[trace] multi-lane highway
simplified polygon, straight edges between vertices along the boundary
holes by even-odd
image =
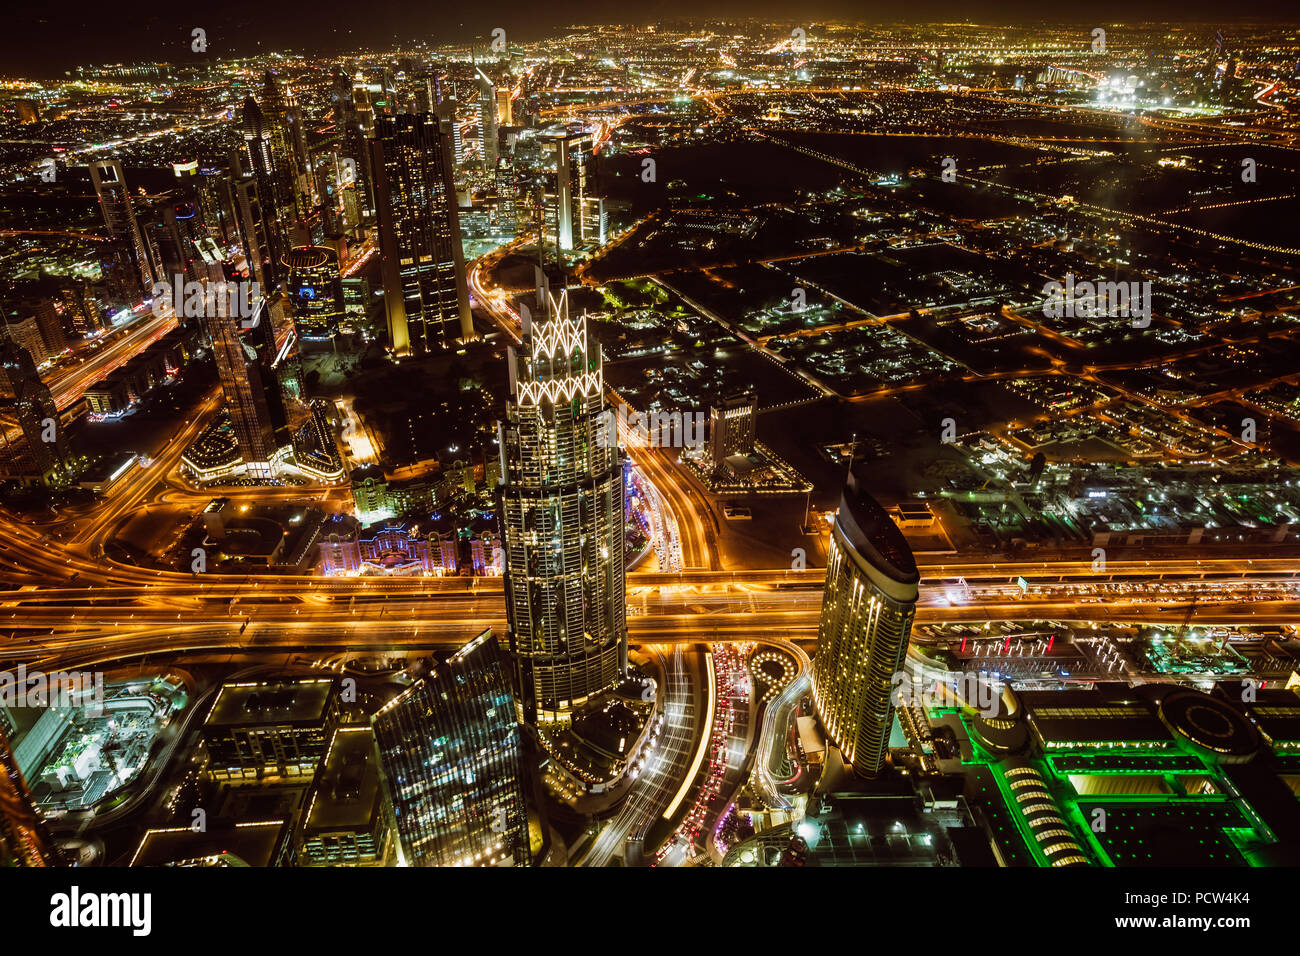
[[[201,505],[207,496],[179,478],[180,455],[220,406],[215,389],[161,451],[119,481],[104,498],[91,506],[71,507],[39,525],[18,516],[0,516],[7,533],[0,544],[0,648],[7,658],[112,658],[202,648],[322,646],[367,648],[457,641],[505,621],[500,579],[191,574],[133,566],[116,561],[104,550],[123,522],[154,503]],[[918,622],[978,622],[1014,619],[1182,624],[1194,615],[1197,623],[1293,623],[1300,620],[1296,564],[1289,558],[1210,557],[1192,552],[1159,558],[1110,561],[1100,570],[1089,556],[1043,560],[922,556],[922,594]],[[632,445],[628,451],[655,503],[660,532],[667,541],[658,570],[628,574],[629,623],[634,639],[660,641],[752,639],[759,632],[803,640],[815,635],[823,572],[815,569],[726,569],[711,511],[682,469],[659,450]],[[475,300],[513,341],[518,341],[518,321],[507,300],[484,287],[480,262],[475,264]],[[250,488],[249,497],[346,505],[346,487]]]

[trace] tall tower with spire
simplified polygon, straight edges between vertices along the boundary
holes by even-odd
[[[284,227],[285,193],[272,144],[272,137],[261,108],[250,94],[242,105],[242,125],[244,144],[244,163],[255,184],[255,192],[248,195],[244,204],[245,232],[259,236],[259,242],[246,242],[250,261],[255,255],[268,272],[260,281],[269,286],[275,282],[281,257],[288,247]]]
[[[627,664],[623,514],[624,484],[617,443],[601,440],[606,419],[600,346],[589,339],[586,317],[570,318],[566,290],[557,297],[539,281],[536,324],[524,308],[523,347],[509,352],[510,399],[505,420],[497,426],[503,479],[499,512],[505,559],[504,578],[514,689],[521,719],[529,723],[562,725],[571,720],[574,709],[597,694],[613,688],[624,676]]]

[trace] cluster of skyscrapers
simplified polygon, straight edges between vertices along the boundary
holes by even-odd
[[[384,315],[392,354],[416,358],[455,347],[473,338],[455,173],[466,152],[454,103],[431,76],[399,112],[386,70],[378,94],[339,71],[331,83],[336,132],[327,149],[309,149],[302,109],[269,71],[258,96],[245,96],[240,112],[241,148],[223,172],[199,172],[196,163],[177,163],[175,193],[142,218],[121,162],[93,162],[90,174],[129,304],[144,304],[160,282],[211,285],[245,274],[256,286],[247,310],[203,309],[202,330],[211,347],[224,400],[228,445],[247,479],[273,482],[287,461],[312,462],[313,474],[331,474],[333,437],[322,408],[309,402],[296,352],[299,339],[331,339],[344,316],[341,266],[349,237],[361,240],[372,225],[384,292]],[[508,352],[509,400],[497,432],[501,481],[498,505],[507,624],[503,641],[484,632],[381,707],[371,721],[402,860],[411,865],[522,865],[531,859],[526,791],[532,742],[570,725],[582,709],[617,688],[628,675],[625,561],[625,481],[619,446],[601,439],[607,425],[601,350],[583,316],[571,317],[566,288],[552,288],[540,268],[533,307],[522,306],[522,345]],[[812,687],[817,716],[848,766],[862,775],[878,774],[885,765],[892,722],[891,676],[902,667],[917,596],[918,571],[900,531],[850,474],[832,533]],[[605,243],[605,207],[588,176],[597,141],[592,131],[556,127],[535,135],[541,180],[531,184],[540,257]],[[7,337],[0,345],[0,391],[17,409],[17,427],[4,430],[28,472],[46,479],[66,469],[70,459],[56,405],[27,348]],[[495,183],[498,216],[515,221],[525,195],[510,158],[502,154],[500,127],[511,123],[511,92],[475,69],[483,177]],[[0,822],[4,852],[38,862],[49,854],[17,768],[0,764]],[[754,448],[755,396],[728,398],[713,409],[711,456],[719,465]],[[231,474],[218,444],[205,439],[184,460],[199,476]]]
[[[605,404],[600,347],[588,337],[586,317],[571,318],[566,291],[551,292],[539,271],[536,322],[524,306],[523,348],[509,351],[511,399],[498,431],[503,479],[499,507],[508,623],[504,649],[490,633],[482,635],[386,706],[374,719],[403,853],[410,862],[434,865],[524,863],[528,860],[523,786],[530,773],[522,757],[521,726],[556,728],[571,722],[576,709],[615,688],[627,673],[622,466],[618,449],[598,440]]]

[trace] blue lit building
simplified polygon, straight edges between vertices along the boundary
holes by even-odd
[[[372,718],[387,793],[393,811],[401,861],[412,866],[477,866],[526,865],[529,857],[528,820],[523,791],[522,740],[516,720],[506,661],[491,630],[484,632],[383,707]]]

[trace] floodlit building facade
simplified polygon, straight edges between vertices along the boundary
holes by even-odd
[[[508,662],[489,629],[383,707],[371,718],[396,827],[401,861],[410,866],[479,866],[526,865],[529,852],[527,812],[522,785],[522,741],[514,710],[508,677]]]
[[[370,143],[379,229],[379,243],[391,348],[399,355],[420,355],[452,346],[456,341],[474,337],[459,225],[450,138],[434,113],[376,117],[374,138]]]
[[[617,444],[600,441],[605,409],[601,347],[589,339],[586,318],[570,319],[566,292],[557,298],[542,287],[537,299],[546,316],[535,323],[525,317],[522,354],[510,349],[510,398],[506,420],[498,425],[502,477],[500,518],[513,682],[523,721],[565,724],[576,706],[617,684],[626,670],[627,649],[623,517],[624,481]]]
[[[859,486],[857,477],[849,474],[832,530],[816,654],[813,663],[813,700],[819,720],[846,763],[859,775],[877,775],[884,767],[893,717],[892,677],[903,665],[918,598],[919,573],[906,540],[883,508]]]

